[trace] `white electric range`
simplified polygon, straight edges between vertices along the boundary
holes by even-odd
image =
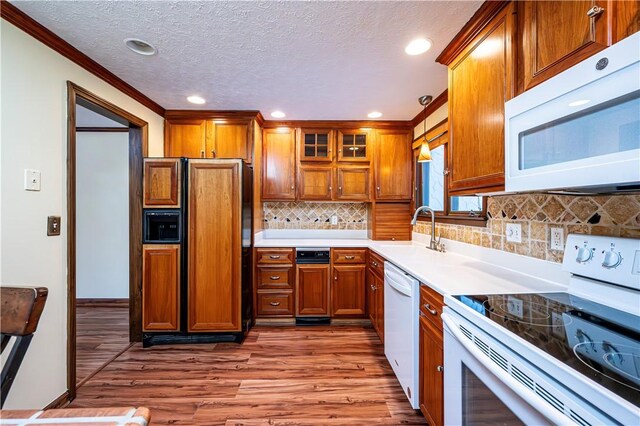
[[[565,249],[563,267],[572,274],[567,292],[524,294],[445,296],[446,306],[442,315],[445,328],[445,424],[526,424],[533,425],[556,424],[599,425],[605,424],[640,425],[640,240],[580,235],[569,235]]]

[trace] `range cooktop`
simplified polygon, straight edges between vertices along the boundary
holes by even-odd
[[[518,294],[454,296],[458,300],[486,318],[517,335],[523,339],[626,400],[640,408],[640,316],[631,314],[566,293],[546,293],[542,294]]]

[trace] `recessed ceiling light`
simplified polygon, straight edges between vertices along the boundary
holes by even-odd
[[[432,44],[431,40],[424,38],[419,38],[412,41],[406,46],[405,51],[408,55],[419,55],[426,52],[431,48]]]
[[[201,97],[196,95],[192,95],[187,97],[188,102],[195,104],[203,104],[206,102],[204,98]]]
[[[280,111],[274,111],[269,115],[274,118],[283,118],[287,115],[284,112]]]
[[[127,47],[134,52],[141,55],[149,56],[153,55],[157,53],[157,49],[151,44],[140,39],[134,38],[128,38],[123,41]]]
[[[568,104],[568,106],[573,107],[584,105],[592,101],[585,99],[581,99],[583,100],[577,100],[572,102]]]
[[[368,114],[368,118],[372,118],[373,119],[382,117],[383,114],[382,113],[377,111],[374,111]]]

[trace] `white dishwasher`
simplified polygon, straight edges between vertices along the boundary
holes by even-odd
[[[385,262],[384,269],[384,346],[385,354],[413,408],[419,409],[418,395],[419,389],[419,368],[418,364],[419,344],[419,282],[409,275],[389,262]]]

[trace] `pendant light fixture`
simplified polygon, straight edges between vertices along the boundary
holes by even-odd
[[[423,139],[420,150],[417,162],[427,162],[432,161],[431,151],[429,147],[429,141],[427,140],[426,117],[426,108],[432,101],[433,97],[430,95],[424,95],[418,99],[420,104],[424,107],[425,115],[424,122],[423,120],[424,126]]]

